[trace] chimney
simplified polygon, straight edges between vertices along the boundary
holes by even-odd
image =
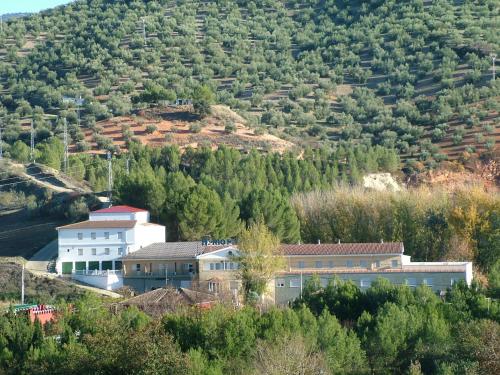
[[[382,245],[384,243],[383,239],[381,239],[380,242]]]
[[[321,243],[320,239],[318,239],[317,242],[318,245],[322,244]]]
[[[341,244],[341,240],[339,238],[338,240],[338,244]]]

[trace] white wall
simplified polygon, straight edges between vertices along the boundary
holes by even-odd
[[[102,229],[59,229],[58,244],[58,258],[56,264],[56,269],[58,273],[62,273],[62,262],[87,262],[87,268],[89,261],[108,261],[119,260],[123,254],[125,254],[128,248],[133,245],[130,239],[133,238],[133,228],[118,228]],[[105,239],[104,233],[109,231],[109,239]],[[78,233],[82,233],[83,237],[82,240],[78,240]],[[96,239],[92,239],[91,233],[96,233]],[[92,255],[92,249],[96,248],[96,255]],[[109,255],[105,254],[105,248],[109,248]],[[122,239],[117,238],[120,231],[122,234]],[[83,249],[83,255],[79,255],[79,249]],[[119,253],[119,248],[122,248],[122,254]]]
[[[58,259],[56,263],[56,270],[60,275],[62,272],[62,262],[87,262],[87,268],[89,261],[118,261],[123,256],[129,253],[156,242],[165,242],[166,235],[164,226],[156,225],[138,224],[133,228],[88,229],[59,229],[58,246]],[[105,239],[104,232],[109,232],[109,239]],[[110,249],[109,255],[104,254],[106,247]],[[78,238],[78,233],[82,233],[83,237],[81,241]],[[96,233],[96,240],[92,239],[91,233]],[[96,255],[92,255],[92,248],[96,248]],[[123,233],[121,239],[117,238],[119,232]],[[78,250],[83,249],[83,255],[79,255]],[[118,248],[123,248],[122,254],[119,254]]]
[[[164,242],[166,241],[166,234],[165,227],[160,225],[150,225],[138,224],[131,233],[130,245],[127,253],[133,252],[138,250],[153,243]]]
[[[120,220],[135,220],[141,223],[148,222],[149,220],[149,212],[145,211],[140,212],[126,213],[97,213],[93,212],[89,213],[89,221],[99,221]]]
[[[117,274],[87,275],[83,274],[73,273],[72,276],[73,279],[86,284],[94,286],[101,289],[110,290],[114,290],[123,287],[123,278],[121,275]]]

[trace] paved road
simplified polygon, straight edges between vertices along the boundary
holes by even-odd
[[[32,256],[29,261],[49,261],[57,257],[58,253],[57,239],[56,239],[52,241],[51,241]]]
[[[48,272],[48,268],[50,261],[57,257],[58,253],[57,239],[50,242],[33,255],[26,264],[26,268],[33,271]]]

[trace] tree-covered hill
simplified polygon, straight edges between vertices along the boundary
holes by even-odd
[[[68,117],[73,142],[83,139],[74,103],[63,98],[82,96],[81,123],[99,133],[96,121],[167,101],[196,98],[200,92],[213,91],[215,102],[230,106],[248,119],[249,123],[291,140],[314,145],[321,141],[375,144],[397,149],[415,168],[417,159],[431,166],[438,160],[494,149],[498,136],[499,82],[492,81],[491,54],[500,51],[498,32],[499,7],[495,0],[472,1],[320,0],[209,1],[191,0],[121,1],[79,0],[69,5],[8,22],[0,33],[1,103],[6,114],[4,138],[9,144],[28,137],[19,122],[30,116],[34,116],[38,137],[42,139],[62,131],[61,123],[49,114]]]

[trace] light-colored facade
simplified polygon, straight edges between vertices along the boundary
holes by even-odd
[[[239,253],[235,246],[218,246],[204,245],[200,242],[182,242],[172,243],[166,242],[153,244],[126,256],[122,259],[123,265],[124,285],[130,286],[139,292],[143,292],[168,285],[176,287],[193,288],[211,292],[220,292],[238,290],[240,285],[237,275],[238,265],[234,258]]]
[[[412,262],[410,257],[403,254],[404,250],[402,243],[374,243],[372,244],[335,244],[281,245],[286,267],[276,274],[270,285],[269,293],[277,304],[285,304],[300,296],[306,281],[314,275],[318,275],[324,287],[333,279],[350,280],[362,289],[366,289],[379,277],[385,278],[393,283],[413,287],[423,284],[427,285],[437,292],[443,291],[462,279],[470,286],[472,279],[472,262]],[[188,243],[173,243],[153,244],[123,258],[124,272],[124,284],[142,292],[167,285],[193,287],[212,292],[233,292],[241,287],[241,281],[238,277],[238,264],[234,261],[239,252],[236,246],[208,246],[195,242]]]
[[[100,287],[106,283],[106,289],[114,289],[122,285],[121,274],[122,265],[121,258],[126,255],[134,252],[152,243],[165,241],[166,235],[164,226],[154,224],[149,222],[149,212],[144,210],[126,206],[116,206],[89,213],[89,220],[57,228],[58,232],[58,257],[56,265],[57,274],[72,274],[74,278]]]

